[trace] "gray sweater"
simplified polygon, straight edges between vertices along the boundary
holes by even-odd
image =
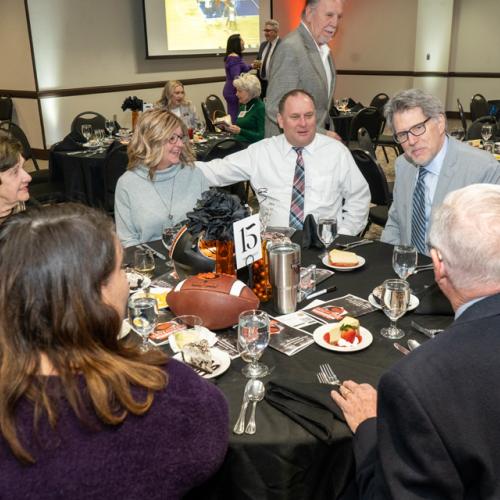
[[[127,171],[118,180],[115,193],[115,217],[118,236],[124,247],[128,247],[141,243],[160,239],[164,228],[173,226],[183,221],[187,213],[193,209],[202,192],[209,188],[207,181],[199,169],[188,166],[175,165],[163,170],[157,171],[152,182],[148,176],[148,168],[141,166]]]

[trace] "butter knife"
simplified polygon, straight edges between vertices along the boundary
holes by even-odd
[[[167,259],[165,255],[159,252],[153,248],[149,245],[145,243],[142,244],[137,246],[147,249],[151,251],[151,253],[162,260],[166,260]]]
[[[396,349],[405,355],[406,355],[410,353],[410,350],[406,348],[400,344],[396,342],[393,343],[393,344]]]

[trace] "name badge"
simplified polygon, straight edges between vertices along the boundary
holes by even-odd
[[[247,114],[247,111],[243,110],[239,112],[238,118],[242,118],[246,116],[245,115]]]

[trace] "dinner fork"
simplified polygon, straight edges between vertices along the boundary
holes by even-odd
[[[317,375],[320,383],[324,383],[332,385],[342,385],[339,379],[329,364],[321,364],[320,367],[320,371]]]

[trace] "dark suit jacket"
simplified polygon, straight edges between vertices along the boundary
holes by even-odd
[[[500,363],[500,295],[494,295],[472,305],[444,332],[421,346],[397,363],[380,379],[378,401],[378,418],[364,422],[357,430],[354,441],[357,470],[357,481],[361,498],[417,500],[472,499],[500,499],[500,394],[499,385]]]
[[[264,55],[264,50],[268,43],[269,42],[265,41],[261,43],[257,56],[257,60],[263,61]],[[271,55],[270,56],[271,61],[272,59],[278,46],[281,42],[281,38],[277,38],[276,45]],[[259,69],[258,74],[259,79],[261,78],[260,75],[260,71]]]

